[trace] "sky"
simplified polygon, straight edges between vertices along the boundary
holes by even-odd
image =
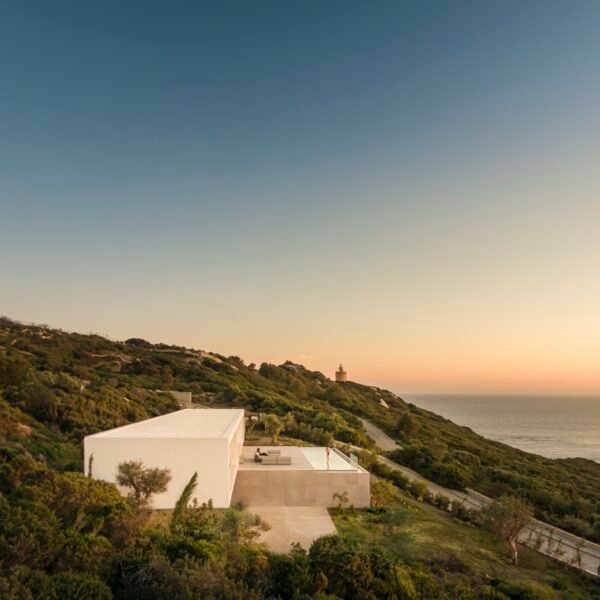
[[[331,376],[341,361],[353,380],[402,392],[600,393],[600,4],[596,1],[415,2],[342,0],[225,2],[57,2],[0,3],[0,313],[11,318],[122,339],[137,337],[235,355],[254,362],[292,360]]]

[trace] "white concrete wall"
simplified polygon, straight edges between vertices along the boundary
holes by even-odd
[[[93,436],[86,437],[84,441],[84,467],[87,475],[89,456],[93,452],[92,477],[115,483],[119,463],[131,460],[142,460],[146,467],[169,468],[172,478],[165,493],[153,496],[153,508],[164,509],[173,508],[183,489],[190,479],[194,472],[198,472],[198,484],[194,495],[200,504],[212,499],[215,507],[229,507],[236,476],[244,433],[244,421],[243,416],[234,426],[227,437],[210,439],[192,438],[129,438]],[[126,495],[129,490],[120,487],[121,492]]]
[[[237,475],[245,437],[245,419],[243,413],[240,421],[236,423],[232,431],[230,431],[227,441],[228,451],[228,487],[229,501],[231,498]]]

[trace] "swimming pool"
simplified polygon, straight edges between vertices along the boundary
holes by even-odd
[[[329,460],[329,466],[327,463],[327,459],[326,448],[320,447],[308,447],[306,448],[299,448],[301,452],[315,470],[334,470],[355,471],[358,469],[353,464],[345,459],[333,450],[331,450]]]

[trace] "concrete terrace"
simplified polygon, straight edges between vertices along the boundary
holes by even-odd
[[[259,514],[272,528],[261,535],[260,540],[268,545],[274,552],[288,552],[292,543],[296,542],[306,549],[320,536],[336,533],[336,529],[326,507],[337,505],[334,494],[347,492],[348,503],[357,506],[368,506],[370,501],[370,474],[338,450],[331,449],[328,469],[326,447],[260,446],[261,451],[275,450],[292,459],[290,465],[283,465],[258,463],[253,460],[257,446],[243,446],[231,503],[242,502],[251,513]]]
[[[336,506],[338,502],[333,495],[346,493],[347,497],[347,504],[357,507],[370,506],[370,474],[338,450],[332,449],[328,469],[325,448],[280,446],[272,447],[261,446],[261,451],[278,450],[282,456],[291,456],[291,464],[287,465],[266,464],[253,462],[256,446],[244,446],[232,496],[232,503],[240,502],[249,507],[327,507]]]
[[[304,549],[308,550],[313,542],[320,537],[337,533],[336,527],[326,507],[252,507],[251,512],[260,516],[271,526],[270,530],[261,534],[259,541],[267,544],[272,551],[284,553],[290,551],[292,543],[299,543]]]
[[[260,446],[262,452],[273,450],[280,451],[282,456],[290,456],[292,461],[290,465],[269,465],[255,462],[254,457],[257,446],[243,446],[239,467],[239,471],[324,471],[332,472],[341,471],[367,472],[362,468],[336,449],[331,449],[329,468],[327,468],[326,457],[326,447],[310,447],[306,448],[293,446]]]

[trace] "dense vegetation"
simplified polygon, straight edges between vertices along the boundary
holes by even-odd
[[[270,435],[281,427],[284,436],[322,445],[336,439],[365,448],[373,447],[358,417],[367,417],[401,441],[403,448],[395,458],[450,486],[472,486],[493,496],[516,492],[530,500],[540,517],[595,538],[599,539],[600,465],[582,460],[551,461],[490,442],[433,414],[407,404],[390,392],[352,383],[339,385],[296,364],[248,366],[241,359],[166,345],[152,345],[139,338],[117,343],[95,335],[74,334],[0,319],[0,597],[5,598],[403,598],[512,598],[593,597],[595,585],[566,572],[555,580],[547,579],[532,587],[524,574],[515,589],[485,575],[483,565],[453,567],[425,556],[412,557],[399,552],[403,541],[363,545],[353,535],[323,538],[307,553],[297,548],[288,555],[274,555],[254,542],[257,524],[240,510],[218,511],[206,506],[181,510],[175,524],[155,521],[148,511],[121,497],[114,486],[82,476],[81,440],[86,434],[177,409],[171,396],[156,390],[192,390],[195,401],[208,405],[243,406],[248,410],[279,416],[271,421]],[[357,522],[370,523],[399,514],[382,506],[372,511],[353,511]]]

